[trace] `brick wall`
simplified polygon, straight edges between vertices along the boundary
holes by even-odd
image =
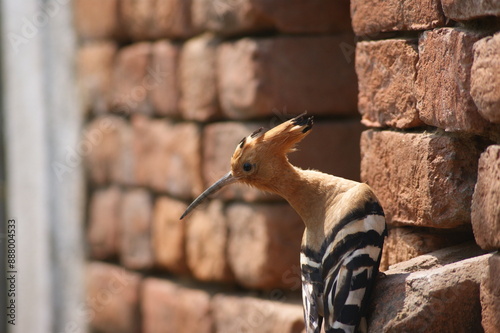
[[[383,268],[425,253],[465,241],[471,237],[471,228],[476,243],[486,251],[500,249],[500,7],[500,3],[491,1],[431,0],[403,1],[351,0],[352,24],[358,40],[356,48],[356,70],[359,81],[358,107],[364,124],[373,128],[363,132],[361,139],[361,179],[373,187],[385,209],[390,231],[384,250],[382,264]],[[493,275],[499,273],[499,253],[486,260],[475,252],[459,257],[453,271],[454,285],[450,288],[441,272],[433,270],[428,260],[441,260],[446,254],[439,251],[431,257],[421,256],[419,260],[403,267],[399,264],[391,267],[387,274],[422,270],[421,275],[414,278],[408,276],[401,284],[407,287],[404,303],[425,304],[434,312],[417,307],[412,309],[397,303],[404,298],[385,299],[394,306],[400,306],[392,322],[386,319],[392,315],[378,304],[370,328],[375,332],[391,330],[409,332],[470,332],[474,331],[499,332],[500,285]],[[376,302],[384,302],[382,290],[398,294],[393,288],[398,282],[391,276],[377,292]],[[418,295],[417,291],[421,294],[441,298],[448,311],[442,310],[440,304]],[[448,248],[452,258],[455,250],[467,253],[468,245]],[[468,267],[467,256],[475,257],[476,268]],[[474,302],[467,305],[460,295],[468,294]],[[417,287],[420,280],[429,286]]]
[[[91,330],[102,332],[299,332],[303,329],[298,257],[303,225],[297,214],[280,198],[243,186],[231,186],[181,222],[179,218],[189,202],[228,170],[230,158],[239,140],[260,127],[270,128],[304,111],[316,116],[314,131],[291,157],[293,164],[359,180],[361,126],[357,109],[357,83],[353,59],[339,45],[355,46],[349,15],[349,1],[295,1],[201,0],[185,1],[80,0],[75,2],[75,17],[80,40],[78,68],[87,119],[79,154],[85,156],[88,184],[88,215],[86,229],[88,248],[87,304]]]
[[[88,251],[86,315],[94,332],[299,332],[303,330],[298,254],[303,225],[293,210],[279,198],[242,186],[231,186],[184,221],[178,219],[191,199],[229,170],[229,159],[238,141],[259,127],[269,128],[305,110],[316,116],[314,130],[290,158],[294,164],[369,183],[382,201],[391,230],[384,250],[382,268],[390,270],[375,292],[371,331],[440,332],[446,323],[448,303],[456,303],[462,319],[455,327],[478,329],[481,321],[487,332],[494,332],[500,301],[498,280],[499,254],[486,258],[473,244],[453,246],[474,239],[485,250],[499,249],[500,124],[500,35],[496,34],[500,7],[483,0],[471,7],[466,0],[431,0],[399,1],[351,0],[352,28],[349,16],[349,1],[259,0],[75,0],[75,17],[80,40],[78,68],[87,121],[76,157],[86,159],[88,185],[87,234]],[[404,308],[409,301],[430,306],[422,310]],[[425,274],[442,277],[431,284]],[[414,284],[413,294],[405,289]]]

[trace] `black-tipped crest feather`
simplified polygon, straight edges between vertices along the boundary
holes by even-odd
[[[260,135],[263,130],[263,127],[260,127],[260,128],[250,134],[250,137],[253,138],[254,138]]]

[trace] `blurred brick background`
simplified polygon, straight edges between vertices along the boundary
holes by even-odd
[[[80,40],[78,71],[87,119],[81,142],[85,147],[88,187],[87,240],[88,244],[87,295],[92,331],[106,332],[302,332],[303,326],[298,255],[304,224],[283,199],[242,186],[231,186],[181,222],[179,217],[192,199],[229,170],[229,160],[239,140],[261,126],[270,128],[304,111],[316,116],[314,130],[290,157],[294,164],[369,183],[383,202],[390,229],[383,256],[382,269],[411,258],[475,239],[484,250],[500,249],[500,42],[499,5],[487,1],[433,0],[416,0],[402,6],[400,1],[362,0],[345,1],[292,0],[76,0],[75,17]],[[500,307],[499,254],[459,268],[466,272],[477,271],[476,276],[458,276],[468,281],[473,300],[469,319],[484,329],[497,333]],[[409,333],[411,324],[396,327]],[[450,288],[444,283],[436,288]]]

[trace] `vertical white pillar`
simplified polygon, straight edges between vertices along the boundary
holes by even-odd
[[[6,197],[8,218],[15,218],[17,222],[17,237],[16,326],[7,325],[10,332],[86,332],[85,318],[79,309],[83,308],[84,271],[82,226],[83,214],[83,188],[81,161],[67,165],[66,156],[78,151],[80,127],[83,122],[75,87],[76,82],[75,75],[76,42],[72,21],[72,2],[68,0],[2,0],[3,104],[7,186]],[[66,166],[65,173],[56,172],[56,164]]]

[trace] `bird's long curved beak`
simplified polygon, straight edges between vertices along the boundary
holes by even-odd
[[[208,188],[193,201],[187,208],[180,218],[181,220],[193,210],[209,196],[219,190],[225,186],[233,183],[238,180],[233,176],[231,172],[229,172]]]

